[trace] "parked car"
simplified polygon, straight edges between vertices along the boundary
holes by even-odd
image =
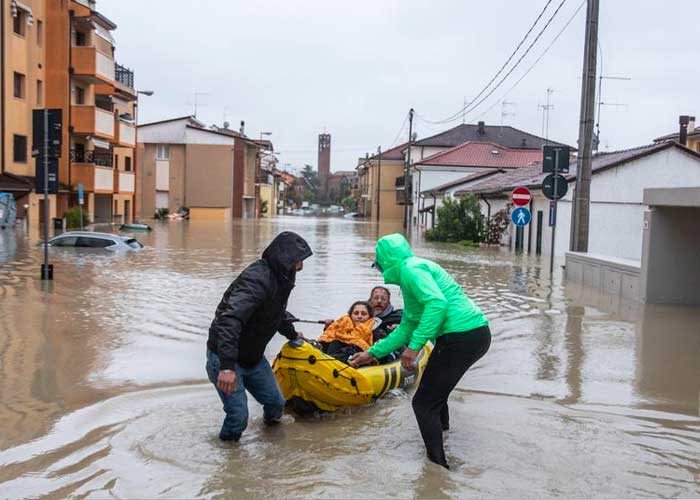
[[[136,250],[144,247],[135,238],[108,233],[81,231],[71,231],[64,233],[49,240],[49,246],[53,247],[72,248],[90,248],[103,249],[112,251],[131,250]]]

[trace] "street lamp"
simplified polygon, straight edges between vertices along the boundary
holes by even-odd
[[[263,138],[263,135],[270,136],[272,135],[272,132],[260,132],[260,140],[264,139]]]

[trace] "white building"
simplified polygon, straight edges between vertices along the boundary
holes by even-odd
[[[700,186],[700,154],[673,142],[667,142],[621,151],[597,154],[593,161],[590,214],[589,253],[636,261],[641,259],[645,211],[649,209],[644,203],[644,190],[652,188],[677,188],[693,186]],[[474,194],[482,199],[482,213],[486,214],[489,203],[492,214],[504,207],[511,208],[510,195],[514,187],[529,186],[534,198],[529,206],[532,213],[532,222],[520,231],[511,225],[508,229],[504,239],[514,250],[518,245],[524,252],[549,255],[551,247],[551,228],[549,224],[550,201],[543,196],[540,186],[545,175],[541,173],[541,165],[528,167],[500,173],[473,181],[466,180],[461,186],[454,188],[454,195]],[[556,257],[562,257],[569,248],[571,221],[571,210],[575,180],[575,164],[571,163],[571,173],[566,175],[569,185],[568,193],[558,204],[555,250]]]
[[[419,213],[425,213],[426,207],[422,193],[449,182],[455,181],[471,173],[500,167],[511,168],[520,167],[532,163],[532,159],[524,159],[530,154],[535,160],[541,158],[542,146],[546,144],[562,146],[563,144],[550,141],[509,126],[490,126],[481,121],[476,124],[461,124],[446,131],[414,142],[411,146],[411,155],[410,186],[412,195],[411,218],[413,224],[419,224]],[[483,148],[465,148],[465,143],[489,144]],[[512,162],[497,157],[499,152],[503,158],[507,153]],[[490,153],[494,150],[498,151],[494,156]]]

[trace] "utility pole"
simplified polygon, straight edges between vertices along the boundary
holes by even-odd
[[[381,150],[381,146],[378,146],[377,151],[377,158],[378,162],[377,171],[377,190],[376,188],[377,196],[377,205],[376,214],[377,224],[380,220],[381,188],[381,156],[382,152]]]
[[[598,44],[599,0],[588,0],[586,21],[584,59],[582,83],[579,137],[578,142],[579,156],[578,154],[576,181],[573,201],[570,242],[570,251],[583,252],[588,252],[590,212],[590,188],[592,168],[592,152],[593,132],[595,121],[596,68]]]
[[[548,143],[548,139],[549,119],[550,111],[554,109],[554,105],[550,104],[551,96],[553,94],[554,90],[550,88],[546,88],[547,97],[546,104],[537,106],[543,110],[542,135],[545,139]]]
[[[408,149],[404,172],[404,201],[405,205],[404,212],[404,229],[408,230],[409,224],[409,173],[411,161],[411,152],[413,132],[413,122],[414,110],[412,107],[409,112],[409,132]]]

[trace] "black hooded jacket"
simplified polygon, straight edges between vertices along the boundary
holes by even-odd
[[[313,254],[310,247],[302,237],[293,232],[281,232],[270,244],[262,254],[262,258],[249,265],[229,286],[216,310],[215,317],[210,327],[207,348],[219,356],[222,369],[234,369],[236,363],[246,367],[254,366],[262,359],[266,346],[274,335],[278,331],[290,339],[295,339],[297,334],[291,321],[294,317],[286,312],[287,301],[295,282],[295,263],[304,260]]]

